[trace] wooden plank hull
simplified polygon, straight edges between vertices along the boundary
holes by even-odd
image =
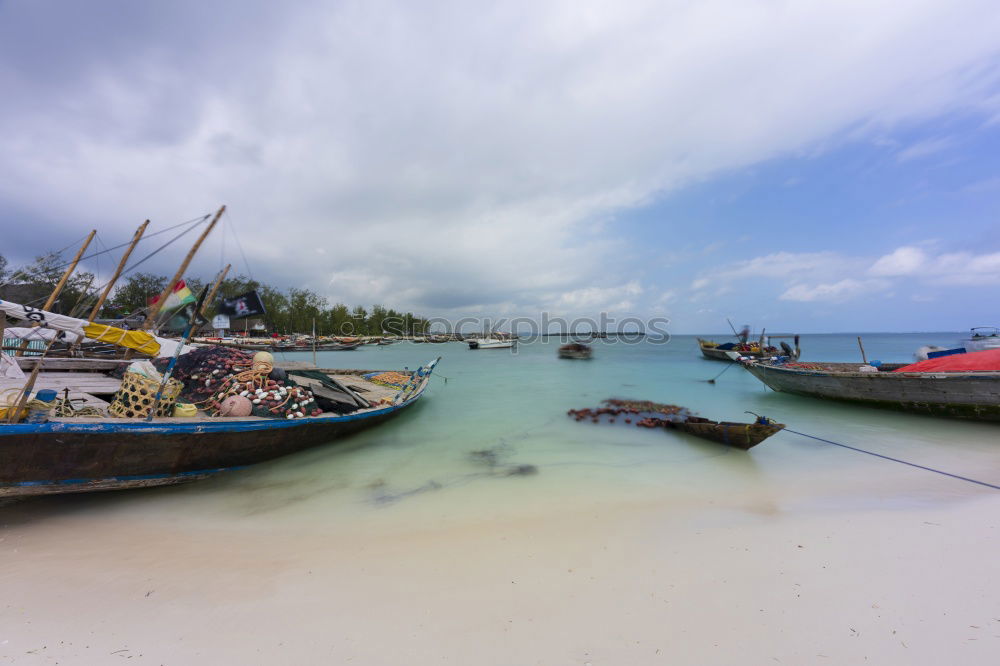
[[[254,419],[215,419],[211,422],[182,419],[164,419],[149,423],[136,420],[110,421],[106,419],[53,421],[45,424],[19,424],[5,426],[0,434],[0,497],[145,487],[185,482],[258,463],[338,440],[353,433],[379,424],[417,401],[419,393],[408,401],[396,406],[341,416],[316,417],[298,420]]]
[[[867,373],[847,371],[848,367],[856,369],[860,364],[827,364],[832,370],[789,368],[757,362],[743,364],[748,371],[773,390],[812,397],[842,401],[927,415],[983,421],[1000,421],[1000,373],[901,373],[885,372]]]
[[[689,434],[744,450],[748,450],[785,427],[781,424],[772,422],[767,424],[726,422],[714,422],[707,419],[695,419],[668,423],[667,427],[684,432]]]

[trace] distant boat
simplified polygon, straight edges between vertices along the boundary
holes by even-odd
[[[993,327],[976,327],[971,329],[971,333],[970,338],[963,340],[963,346],[967,352],[971,352],[984,351],[992,349],[1000,349],[1000,329]]]
[[[352,343],[348,344],[334,343],[326,343],[315,346],[316,351],[343,351],[354,350],[361,346],[361,343]]]
[[[565,359],[577,359],[582,360],[587,359],[591,359],[593,351],[591,346],[583,343],[570,343],[558,347],[558,358]]]
[[[516,341],[512,339],[490,338],[484,338],[480,339],[467,340],[470,350],[505,349],[514,347]]]
[[[703,356],[708,359],[717,360],[732,361],[739,357],[745,357],[756,358],[781,355],[794,359],[798,359],[801,353],[799,345],[799,335],[793,336],[762,336],[763,342],[757,341],[749,342],[744,339],[738,342],[718,343],[706,339],[698,338],[699,347]],[[780,342],[780,348],[769,344],[769,337],[793,337],[794,347],[785,342]]]

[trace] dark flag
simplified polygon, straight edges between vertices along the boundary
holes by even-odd
[[[235,319],[267,314],[263,304],[256,290],[231,298],[223,298],[219,304],[217,311],[220,314],[225,314]]]

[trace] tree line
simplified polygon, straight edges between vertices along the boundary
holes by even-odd
[[[283,289],[241,275],[223,280],[218,289],[216,302],[208,305],[206,315],[213,316],[220,297],[232,297],[254,290],[258,293],[266,311],[262,318],[269,333],[311,333],[314,321],[318,335],[409,335],[426,333],[428,320],[409,312],[402,312],[376,304],[369,309],[359,305],[352,308],[342,303],[330,304],[326,298],[308,289],[294,287]],[[35,263],[13,270],[9,269],[7,260],[0,254],[0,298],[6,293],[9,300],[16,300],[15,295],[26,295],[42,301],[54,290],[65,268],[57,253],[50,253],[36,258]],[[144,314],[151,299],[159,295],[167,285],[170,277],[149,273],[137,273],[122,277],[97,316],[103,319],[124,319]],[[86,318],[99,298],[104,285],[96,284],[94,273],[76,272],[66,283],[53,310],[61,314]],[[189,289],[197,296],[206,282],[196,277],[185,277]],[[238,331],[239,319],[232,323]],[[41,308],[42,302],[30,304]]]

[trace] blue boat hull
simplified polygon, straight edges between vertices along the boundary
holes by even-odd
[[[0,497],[63,493],[159,486],[191,481],[270,460],[316,446],[330,443],[361,430],[380,424],[415,403],[421,397],[419,392],[402,404],[354,414],[290,420],[264,419],[216,419],[196,421],[185,419],[164,419],[149,423],[138,421],[81,420],[4,426],[0,432]]]

